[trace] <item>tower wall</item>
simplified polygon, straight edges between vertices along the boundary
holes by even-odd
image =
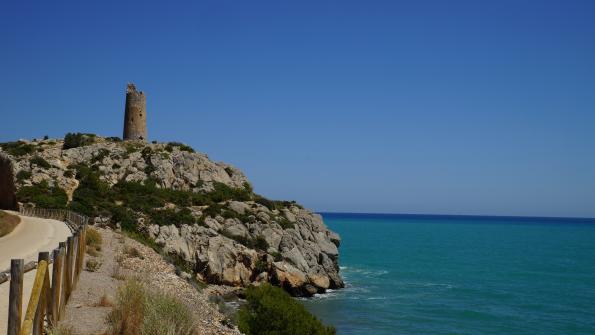
[[[127,87],[125,109],[125,113],[123,137],[124,140],[140,140],[147,141],[146,115],[146,97],[142,91],[137,91],[135,85],[130,82]]]

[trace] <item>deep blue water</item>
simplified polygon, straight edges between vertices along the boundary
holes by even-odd
[[[302,301],[307,308],[328,324],[334,325],[340,334],[595,334],[595,219],[581,219],[389,215],[357,214],[323,214],[326,225],[343,236],[340,251],[341,273],[347,284],[347,288]]]

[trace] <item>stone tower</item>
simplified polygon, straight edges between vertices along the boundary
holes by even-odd
[[[146,115],[146,97],[142,91],[137,91],[135,85],[130,82],[127,87],[125,107],[125,112],[123,138],[125,140],[140,140],[147,141]]]

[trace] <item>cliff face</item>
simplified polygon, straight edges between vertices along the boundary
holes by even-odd
[[[66,206],[93,216],[97,224],[112,224],[139,234],[181,263],[199,279],[212,283],[241,286],[267,281],[283,287],[294,295],[306,296],[332,288],[343,287],[343,281],[339,275],[338,256],[339,236],[325,226],[320,216],[292,202],[271,201],[253,193],[250,183],[241,171],[227,164],[213,162],[206,156],[178,143],[164,143],[120,142],[115,139],[78,136],[77,141],[47,140],[32,142],[22,141],[0,145],[13,164],[18,200],[35,203],[39,206],[52,207]]]

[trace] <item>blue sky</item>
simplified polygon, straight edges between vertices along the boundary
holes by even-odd
[[[0,4],[0,141],[44,136],[61,137],[68,131],[91,132],[107,136],[121,136],[125,86],[130,80],[147,93],[150,139],[185,142],[214,159],[232,163],[246,172],[258,192],[272,198],[297,200],[314,209],[330,211],[566,216],[595,216],[595,1],[220,1],[185,2],[109,1],[85,2],[5,1]]]

